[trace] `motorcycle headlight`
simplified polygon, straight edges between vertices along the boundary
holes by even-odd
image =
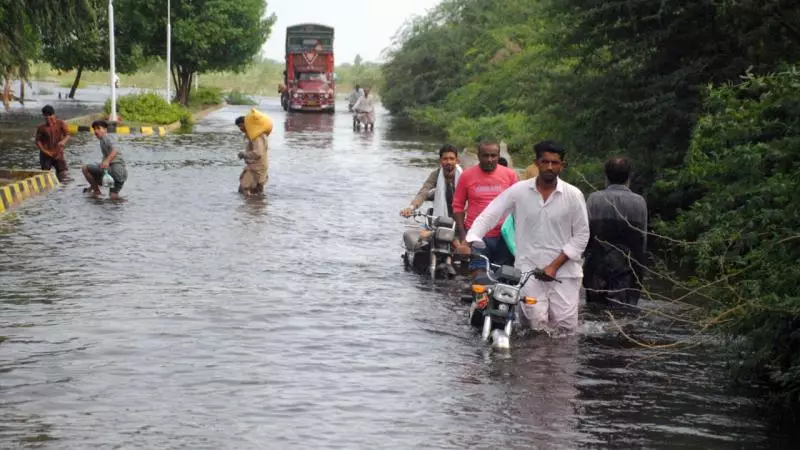
[[[494,288],[493,294],[493,298],[499,302],[513,305],[519,303],[519,289],[515,287],[503,284],[497,284]]]

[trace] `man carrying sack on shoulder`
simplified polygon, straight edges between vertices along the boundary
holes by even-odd
[[[262,194],[266,185],[268,178],[268,143],[267,139],[273,128],[272,120],[265,114],[253,108],[245,117],[244,122],[245,133],[248,139],[245,150],[238,154],[239,159],[244,159],[246,165],[240,176],[239,192],[246,196]]]

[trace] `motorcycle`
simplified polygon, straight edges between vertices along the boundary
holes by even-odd
[[[541,269],[537,268],[523,273],[520,269],[506,265],[501,266],[490,263],[488,258],[482,254],[472,254],[485,260],[487,267],[485,278],[480,276],[475,279],[471,287],[473,300],[469,312],[469,322],[473,326],[482,328],[481,337],[483,341],[491,341],[492,347],[499,349],[510,349],[510,340],[513,326],[516,321],[516,308],[521,300],[530,305],[536,304],[536,298],[526,296],[522,298],[521,289],[531,277],[544,281],[555,281],[561,283],[561,281],[549,276]]]
[[[432,216],[432,207],[428,213],[415,212],[412,217],[420,224],[419,218],[423,218],[422,227],[406,230],[403,235],[404,252],[402,256],[405,268],[411,268],[420,273],[428,272],[432,279],[436,279],[438,274],[451,278],[457,274],[453,266],[454,249],[452,244],[456,236],[456,225],[454,219],[446,216]]]
[[[362,124],[365,131],[374,131],[374,122],[370,118],[369,114],[358,110],[354,110],[353,117],[353,127],[354,131],[360,131]]]

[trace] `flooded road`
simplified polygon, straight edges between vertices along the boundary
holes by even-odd
[[[285,115],[274,100],[259,106],[275,120],[271,137],[268,195],[263,199],[243,199],[236,193],[242,138],[233,122],[247,107],[225,107],[202,120],[191,134],[160,138],[118,137],[130,173],[119,203],[87,198],[80,192],[85,183],[77,179],[48,196],[33,199],[0,222],[0,335],[8,338],[0,344],[0,448],[106,449],[417,448],[774,448],[782,440],[764,419],[754,396],[729,389],[719,349],[711,347],[665,354],[633,348],[613,333],[603,333],[599,318],[586,316],[582,335],[562,340],[528,336],[518,339],[509,356],[486,351],[476,332],[466,324],[467,306],[460,302],[457,282],[433,286],[422,277],[402,271],[400,240],[406,222],[397,214],[412,198],[436,162],[436,142],[393,131],[385,114],[379,116],[374,134],[354,133],[344,104],[336,115]],[[73,177],[79,177],[79,165],[100,160],[99,144],[85,133],[71,141],[67,155]],[[37,162],[32,146],[19,139],[0,149],[0,166]],[[637,324],[643,334],[673,337],[682,333],[656,323]]]

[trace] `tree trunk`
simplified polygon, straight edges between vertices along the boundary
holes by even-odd
[[[20,79],[20,89],[19,102],[24,106],[25,95],[24,80]]]
[[[68,98],[73,99],[81,78],[83,68],[80,65],[77,69],[76,77],[71,88]]]
[[[187,68],[182,67],[178,67],[178,76],[177,97],[179,100],[181,105],[188,106],[190,91],[191,84],[193,76],[193,71]]]
[[[175,69],[171,69],[170,71],[172,75],[172,96],[170,99],[170,103],[172,103],[177,97],[177,91],[178,81],[177,74]]]
[[[11,93],[11,82],[9,73],[6,73],[3,75],[4,79],[4,85],[2,99],[3,104],[6,111],[10,111]]]

